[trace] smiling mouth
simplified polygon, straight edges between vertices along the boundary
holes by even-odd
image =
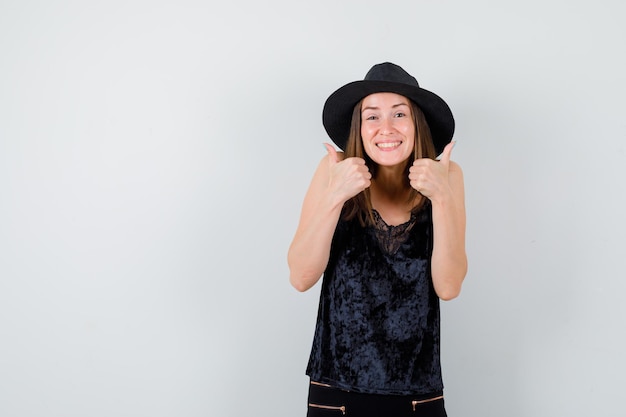
[[[403,143],[400,141],[396,141],[398,142],[384,142],[378,143],[375,145],[379,148],[384,149],[392,149],[397,147],[401,145]]]

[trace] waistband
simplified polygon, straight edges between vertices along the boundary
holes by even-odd
[[[309,389],[308,404],[309,416],[315,416],[318,411],[323,411],[327,413],[336,412],[337,416],[364,417],[394,416],[401,417],[446,417],[444,405],[443,391],[435,392],[422,395],[391,395],[358,393],[337,388],[322,384],[311,382]]]

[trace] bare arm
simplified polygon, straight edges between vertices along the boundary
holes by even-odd
[[[412,186],[431,200],[433,216],[433,251],[431,261],[431,266],[433,285],[438,296],[444,300],[449,300],[458,296],[461,290],[462,283],[467,271],[467,258],[465,248],[465,239],[466,217],[465,213],[463,173],[459,165],[449,160],[453,144],[449,144],[445,149],[440,161],[422,159],[415,161],[410,170],[409,178]]]
[[[300,220],[297,230],[288,252],[288,263],[290,270],[290,282],[298,291],[305,291],[312,287],[319,280],[325,269],[329,259],[331,242],[345,201],[357,194],[370,185],[371,176],[363,160],[359,158],[350,158],[343,160],[342,154],[337,154],[333,147],[327,146],[329,154],[323,158],[317,168],[304,199]]]
[[[465,248],[465,234],[466,222],[464,196],[463,174],[461,168],[451,161],[449,175],[450,192],[442,194],[439,199],[432,199],[434,242],[431,264],[432,277],[435,290],[440,298],[444,300],[449,300],[458,296],[461,290],[462,283],[467,271],[467,258]]]

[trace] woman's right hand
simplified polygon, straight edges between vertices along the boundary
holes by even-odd
[[[352,157],[341,160],[333,146],[327,143],[324,143],[328,153],[328,163],[329,175],[328,188],[329,192],[337,196],[343,202],[347,201],[370,186],[372,176],[363,158]]]
[[[322,275],[328,263],[332,240],[344,203],[365,189],[370,186],[371,175],[363,159],[354,157],[343,159],[343,154],[339,154],[330,144],[325,143],[328,154],[322,158],[319,163],[304,199],[300,219],[297,230],[288,252],[288,262],[290,270],[290,281],[295,288],[300,291],[306,291],[314,285]]]

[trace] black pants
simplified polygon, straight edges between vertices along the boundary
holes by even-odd
[[[420,397],[416,396],[367,394],[352,392],[312,383],[309,389],[308,408],[307,417],[339,417],[343,416],[354,417],[443,417],[447,416],[444,406],[444,400],[441,392]]]

